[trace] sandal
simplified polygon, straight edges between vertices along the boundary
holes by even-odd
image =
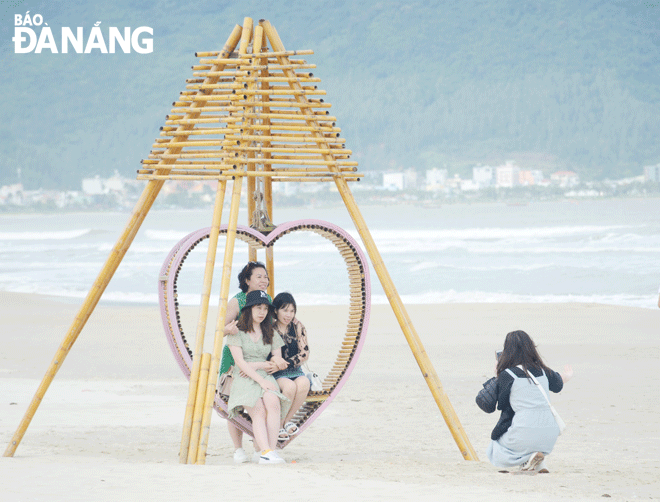
[[[286,429],[285,428],[281,428],[278,434],[278,440],[279,442],[283,442],[289,440],[290,436]]]
[[[289,436],[293,436],[297,434],[298,434],[299,430],[298,426],[294,423],[293,422],[289,422],[284,425],[284,429],[283,429],[288,435]]]

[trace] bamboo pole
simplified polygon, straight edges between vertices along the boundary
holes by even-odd
[[[307,69],[312,69],[316,68],[316,64],[296,63],[283,65],[281,64],[255,65],[251,66],[244,66],[243,69],[248,69],[248,76],[250,73],[250,71],[264,70],[284,70]]]
[[[385,291],[391,306],[430,390],[461,453],[466,460],[479,460],[444,390],[428,356],[403,304],[358,207],[346,182],[342,177],[335,177],[335,182],[349,213],[370,257],[373,266]],[[274,51],[282,51],[284,47],[277,33],[267,20],[262,23]],[[332,164],[329,169],[336,170]],[[280,63],[287,60],[283,57]],[[333,158],[327,154],[328,160]],[[292,86],[299,85],[294,82]]]
[[[324,90],[303,89],[297,90],[290,90],[271,88],[265,91],[259,90],[246,90],[236,91],[235,94],[240,95],[246,96],[257,95],[326,95],[326,91]]]
[[[309,103],[296,103],[295,100],[287,99],[280,99],[276,100],[272,100],[269,105],[275,107],[290,108],[315,108],[313,109],[321,108],[330,108],[333,106],[329,103],[322,102],[318,100],[309,100]],[[247,103],[241,103],[240,107],[261,106],[257,104],[256,105],[251,105]],[[240,105],[236,105],[233,107],[237,107]]]
[[[304,165],[318,166],[327,165],[336,165],[348,167],[357,168],[359,162],[353,161],[321,160],[308,160],[306,159],[300,160],[300,157],[279,157],[275,158],[268,159],[268,164],[281,164]],[[263,162],[263,159],[248,159],[245,163],[259,163]]]
[[[349,155],[352,154],[352,150],[343,149],[315,148],[303,146],[289,147],[290,148],[282,147],[242,147],[235,145],[228,145],[223,148],[227,151],[250,150],[260,153],[296,153],[303,154],[308,153],[329,154],[336,152],[345,153]]]
[[[256,209],[256,202],[254,198],[257,180],[251,175],[247,180],[247,225],[251,226],[253,215]],[[258,26],[254,27],[252,49],[253,53],[261,50],[261,39],[263,35],[263,29]],[[256,161],[255,152],[251,151],[243,151],[243,156],[248,162],[247,170],[254,173],[258,167],[249,161]],[[249,245],[248,248],[248,257],[249,261],[257,261],[257,247]],[[255,119],[248,119],[244,121],[244,129],[252,133],[255,122]],[[254,96],[250,96],[248,100],[251,103],[256,101]],[[254,89],[255,83],[248,84],[248,89]],[[253,26],[251,18],[250,20],[251,26]],[[241,51],[245,50],[242,46]],[[247,41],[245,47],[247,49]],[[249,62],[251,65],[252,59]]]
[[[227,239],[225,249],[220,295],[220,299],[211,364],[209,371],[209,379],[207,383],[199,445],[197,452],[196,464],[204,464],[207,450],[212,410],[214,400],[220,361],[223,345],[224,330],[230,284],[232,263],[236,234],[242,184],[242,177],[237,177],[234,181],[229,219],[227,231]]]
[[[286,56],[309,55],[313,55],[315,51],[311,50],[289,50],[291,51],[273,52],[264,52],[262,56],[267,58],[269,57]],[[197,52],[195,57],[210,57],[219,55],[219,52],[215,51],[210,52]]]
[[[160,181],[152,181],[146,187],[136,205],[126,227],[115,245],[68,331],[49,366],[27,410],[6,449],[3,456],[8,457],[13,456],[51,383],[93,311],[113,275],[131,244],[164,182]]]
[[[188,399],[184,419],[180,452],[180,463],[187,463],[189,455],[188,453],[191,442],[191,434],[193,430],[194,414],[196,406],[199,379],[201,370],[200,361],[204,346],[204,342],[210,297],[221,219],[226,187],[226,181],[218,181],[215,204],[210,233],[205,268],[195,346],[193,354],[193,366],[191,370]],[[208,364],[206,370],[208,376]]]
[[[258,172],[244,172],[239,171],[233,172],[228,171],[219,173],[189,172],[182,172],[164,175],[150,174],[138,174],[137,180],[206,180],[210,181],[221,180],[228,180],[234,177],[249,177],[266,176],[272,179],[273,182],[288,182],[292,181],[301,182],[327,182],[334,181],[334,177],[341,177],[349,181],[359,181],[363,175],[360,173],[347,172],[329,173],[302,173]]]
[[[321,79],[317,77],[306,77],[308,78],[277,76],[256,76],[258,77],[250,76],[239,76],[234,78],[236,82],[274,82],[278,83],[285,82],[298,81],[306,83],[316,83],[321,82]]]
[[[341,129],[337,127],[307,127],[299,125],[282,125],[285,123],[271,123],[267,125],[257,125],[253,127],[253,129],[260,130],[281,130],[301,132],[304,131],[313,131],[325,133],[337,133],[341,132]]]
[[[226,106],[208,106],[204,107],[204,112],[234,112],[241,111],[243,105],[240,106],[236,105],[228,105]],[[178,105],[174,105],[170,112],[173,113],[187,113],[195,109],[190,107],[190,103],[182,103]]]
[[[308,121],[311,119],[301,113],[279,112],[271,109],[270,113],[245,113],[243,116],[247,118],[267,118],[284,119],[293,120]],[[337,117],[328,115],[324,112],[319,112],[316,116],[320,119],[330,122],[335,122]],[[301,110],[308,110],[308,108],[302,108]]]
[[[478,460],[477,455],[470,442],[447,396],[428,356],[391,279],[373,239],[359,210],[350,190],[343,179],[336,177],[335,182],[345,204],[366,248],[372,263],[399,323],[430,390],[461,453],[466,460]]]
[[[211,353],[203,353],[200,358],[201,362],[199,372],[199,376],[196,382],[194,405],[194,411],[192,415],[190,436],[189,441],[189,447],[187,450],[187,458],[182,462],[180,458],[180,463],[195,463],[203,413],[203,409],[205,396],[205,389],[208,384]]]
[[[267,289],[269,295],[273,298],[275,297],[275,280],[274,257],[274,248],[270,246],[265,249],[266,261],[266,268],[269,275],[269,285]],[[263,177],[264,189],[264,195],[266,206],[266,210],[272,222],[274,222],[273,204],[272,197],[272,176]],[[259,152],[264,162],[263,169],[264,173],[272,172],[272,165],[270,161],[272,156],[269,150],[271,143],[267,139],[259,141],[259,145],[263,148]],[[257,78],[259,82],[261,90],[266,91],[270,88],[271,82],[275,82],[278,77],[270,77],[270,70],[262,70]],[[260,64],[267,63],[267,56],[263,55],[268,53],[267,40],[264,34],[263,27],[260,23],[258,27],[261,35],[261,47],[259,60]],[[262,113],[268,114],[273,104],[270,95],[263,94],[260,101]],[[263,128],[270,128],[272,125],[269,117],[262,117],[261,121]]]
[[[345,143],[345,138],[331,138],[323,137],[315,138],[307,136],[297,137],[299,136],[273,134],[260,136],[244,134],[245,135],[236,135],[229,133],[225,137],[226,140],[235,140],[244,141],[248,140],[253,141],[265,140],[276,141],[286,141],[306,143],[327,143],[331,144],[338,143]],[[205,141],[203,142],[214,143],[208,146],[214,146],[218,142],[210,141]],[[329,160],[333,161],[334,159],[330,158]],[[192,147],[197,145],[191,144]]]

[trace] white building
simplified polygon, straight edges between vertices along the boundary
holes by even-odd
[[[511,187],[519,185],[519,176],[520,168],[511,161],[507,161],[504,165],[496,167],[496,187]]]
[[[551,182],[558,185],[563,188],[576,186],[580,183],[579,176],[575,172],[567,171],[559,171],[554,173],[550,175]]]
[[[480,166],[476,167],[473,167],[473,176],[472,180],[479,188],[483,188],[488,187],[492,185],[494,180],[495,172],[494,168],[490,166]]]
[[[103,184],[103,180],[98,175],[93,178],[86,178],[82,179],[82,190],[84,194],[89,195],[100,195],[105,193]]]
[[[93,178],[82,178],[82,190],[85,195],[98,195],[107,194],[111,192],[122,192],[124,191],[126,180],[116,171],[110,178],[102,178],[97,175]]]
[[[23,202],[23,187],[21,183],[16,183],[18,184],[7,185],[0,187],[0,204],[4,204],[21,205]]]
[[[463,191],[476,191],[480,189],[481,187],[480,185],[476,183],[473,179],[470,179],[466,180],[460,180],[460,190]]]
[[[425,177],[425,191],[439,191],[444,189],[448,175],[448,170],[446,169],[433,168],[433,169],[426,170]]]
[[[539,185],[543,183],[544,177],[542,171],[538,170],[519,170],[519,184],[526,186],[535,185]]]
[[[644,166],[644,177],[645,181],[660,182],[660,163],[655,165]]]
[[[417,187],[417,174],[415,170],[410,168],[402,172],[387,172],[383,173],[383,189],[394,191],[408,189],[413,189]]]

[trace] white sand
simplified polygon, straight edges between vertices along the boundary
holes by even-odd
[[[408,311],[463,426],[482,461],[463,461],[388,305],[374,307],[366,344],[353,375],[327,411],[282,452],[288,463],[280,466],[233,465],[231,446],[224,421],[214,415],[206,466],[179,465],[178,453],[188,387],[168,348],[156,307],[98,306],[53,382],[13,458],[0,458],[0,501],[203,500],[237,496],[247,500],[514,500],[660,500],[660,311],[589,304],[533,305],[409,305]],[[485,460],[484,452],[498,415],[482,413],[473,401],[482,384],[492,373],[495,349],[500,347],[507,331],[523,328],[534,338],[549,365],[557,369],[570,362],[576,375],[552,401],[568,425],[547,462],[551,474],[532,476],[501,474]],[[4,452],[79,306],[39,296],[0,293],[3,350],[0,359],[0,441]],[[334,307],[302,308],[299,316],[309,330],[313,369],[324,369],[334,357],[345,309]]]

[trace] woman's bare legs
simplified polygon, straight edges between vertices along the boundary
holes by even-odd
[[[280,425],[280,397],[271,392],[267,392],[263,395],[262,399],[266,408],[266,424],[268,435],[268,449],[275,449],[277,444]],[[260,441],[257,442],[260,445],[265,444]]]
[[[229,434],[231,438],[235,449],[243,448],[242,447],[243,432],[234,425],[231,421],[227,421],[228,429]]]
[[[280,425],[282,427],[289,422],[302,405],[309,392],[310,386],[309,379],[305,376],[301,376],[292,381],[287,378],[281,378],[276,381],[280,387],[281,391],[292,403],[288,413]]]
[[[262,451],[266,449],[275,449],[276,447],[279,428],[280,416],[280,402],[279,397],[271,392],[266,392],[257,402],[254,407],[245,407],[252,420],[253,433],[256,444],[263,448]]]

